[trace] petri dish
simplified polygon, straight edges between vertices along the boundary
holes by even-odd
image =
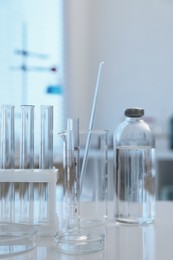
[[[103,250],[104,246],[105,235],[102,233],[98,234],[93,232],[88,232],[84,230],[80,229],[81,230],[75,229],[77,230],[69,230],[65,232],[56,235],[55,238],[55,243],[57,251],[67,254],[84,254],[96,252]]]
[[[17,254],[26,252],[36,247],[37,241],[37,232],[33,226],[25,224],[9,223],[0,223],[0,257],[11,256]]]

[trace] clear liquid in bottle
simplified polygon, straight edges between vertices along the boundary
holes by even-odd
[[[154,157],[155,149],[150,146],[117,146],[115,152],[116,156],[115,171],[115,181],[116,203],[116,208],[115,217],[118,222],[131,223],[148,223],[153,221],[155,217],[155,172]]]

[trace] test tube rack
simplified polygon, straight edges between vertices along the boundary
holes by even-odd
[[[57,169],[53,168],[53,169],[0,169],[0,189],[7,189],[10,184],[10,196],[5,197],[1,197],[0,204],[0,222],[18,223],[22,223],[34,225],[38,231],[39,234],[46,235],[54,234],[57,230],[58,226],[58,220],[56,212],[56,185],[59,177]],[[20,197],[20,186],[22,183],[26,185],[32,185],[32,196],[27,199],[24,203],[26,204],[29,209],[29,217],[26,218],[24,217],[21,209],[22,205],[22,200]],[[43,187],[44,191],[41,195],[41,187]]]

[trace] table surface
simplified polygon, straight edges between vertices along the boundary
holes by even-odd
[[[53,259],[70,260],[130,260],[172,260],[173,258],[173,202],[166,202],[156,201],[156,219],[153,224],[145,225],[123,225],[117,224],[113,221],[109,221],[105,228],[105,243],[104,248],[102,251],[95,253],[83,255],[67,255],[58,253],[55,246],[53,237],[42,237],[38,239],[37,247],[34,249],[24,254],[17,255],[10,258],[4,258],[7,259],[24,260],[31,259],[35,259],[44,260],[48,259],[55,260]]]

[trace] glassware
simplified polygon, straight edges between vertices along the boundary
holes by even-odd
[[[43,105],[41,106],[40,107],[40,117],[41,123],[40,127],[41,129],[40,148],[39,167],[41,169],[52,169],[53,167],[53,106],[49,106]]]
[[[104,235],[95,233],[87,230],[88,229],[81,228],[80,223],[80,178],[79,153],[80,149],[79,132],[79,119],[67,119],[67,131],[60,134],[64,142],[63,143],[64,147],[63,151],[64,185],[64,194],[62,204],[62,219],[60,229],[56,236],[56,246],[58,251],[69,254],[80,254],[97,251],[103,249],[104,241]]]
[[[143,121],[144,109],[136,108],[125,109],[125,120],[116,129],[114,137],[114,166],[116,199],[115,202],[115,217],[117,221],[129,223],[143,223],[152,222],[155,217],[155,146],[155,142],[154,137],[148,125]]]
[[[71,229],[74,227],[79,227],[79,198],[80,194],[79,185],[79,169],[80,171],[79,164],[79,119],[68,119],[67,122],[67,131],[59,135],[63,138],[64,144],[63,142],[64,147],[63,151],[64,151],[63,157],[64,157],[63,161],[64,165],[64,188],[63,209],[63,214],[64,212],[63,221],[64,225],[63,229]]]
[[[9,257],[8,259],[18,254],[25,253],[30,250],[35,248],[37,243],[37,232],[33,226],[23,224],[9,223],[0,223],[0,258],[3,257],[3,259]]]
[[[32,105],[23,105],[22,104],[21,109],[22,132],[21,135],[20,156],[20,168],[23,169],[33,169],[34,167],[34,106]],[[20,221],[25,222],[29,223],[31,219],[32,221],[33,219],[33,211],[34,189],[34,185],[31,181],[31,183],[21,183],[19,189],[20,195],[19,193],[20,199]]]
[[[115,253],[116,259],[120,259],[125,260],[125,259],[132,260],[136,259],[145,260],[156,260],[156,255],[155,234],[155,228],[153,224],[150,224],[146,225],[117,225],[116,228],[115,234],[116,234],[115,238],[116,248]]]
[[[108,146],[107,148],[108,130],[92,130],[88,131],[80,131],[80,165],[82,165],[84,158],[84,153],[85,147],[87,140],[89,134],[90,138],[90,141],[85,168],[83,174],[83,179],[81,183],[80,202],[80,220],[82,225],[94,228],[97,226],[105,224],[107,217],[108,186]]]
[[[1,132],[1,169],[14,169],[14,157],[15,147],[14,126],[14,106],[12,105],[2,105],[1,108],[2,118],[1,123],[2,121]],[[0,184],[1,188],[1,212],[0,217],[1,221],[12,221],[14,217],[14,200],[15,196],[14,189],[14,183],[4,182]]]
[[[41,124],[40,129],[41,127],[40,147],[39,166],[39,168],[43,170],[46,169],[53,169],[53,106],[48,106],[42,105],[40,108],[40,116]],[[47,183],[42,182],[44,183],[39,183],[38,189],[39,203],[39,221],[40,223],[44,222],[46,223],[47,222],[48,212],[48,187]]]

